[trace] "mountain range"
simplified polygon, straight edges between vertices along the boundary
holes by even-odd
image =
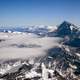
[[[40,27],[36,27],[22,28],[0,29],[0,32],[7,33],[13,33],[15,34],[20,33],[18,34],[27,33],[35,34],[36,35],[40,37],[38,38],[48,37],[52,38],[52,37],[56,38],[57,37],[61,38],[61,40],[59,42],[60,45],[58,45],[47,50],[46,51],[47,54],[43,56],[37,57],[34,59],[33,58],[29,59],[19,59],[9,60],[3,61],[0,65],[0,79],[3,80],[80,80],[80,30],[79,26],[77,26],[69,22],[65,21],[60,24],[60,25],[55,28],[52,27],[50,28],[46,26]],[[1,39],[0,42],[2,41]],[[15,32],[17,33],[14,33]]]

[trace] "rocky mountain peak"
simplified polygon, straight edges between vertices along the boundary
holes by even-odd
[[[69,22],[65,21],[61,23],[58,27],[57,31],[59,35],[64,36],[68,35],[69,36],[73,34],[74,33],[78,32],[78,26],[75,25]]]

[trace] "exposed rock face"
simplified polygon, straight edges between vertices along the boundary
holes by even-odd
[[[80,47],[79,43],[80,45],[80,30],[78,26],[76,26],[73,24],[66,21],[65,21],[59,26],[58,27],[57,32],[58,36],[63,37],[65,40],[64,44],[69,45],[73,47]]]
[[[71,33],[71,29],[70,28],[71,24],[65,21],[59,26],[58,27],[57,31],[60,36],[64,36],[72,34]]]
[[[21,62],[16,63],[18,60],[16,61],[12,61],[6,62],[1,64],[0,66],[1,71],[5,73],[1,74],[0,75],[0,79],[7,80],[80,80],[80,39],[79,35],[80,37],[80,32],[77,26],[75,26],[75,25],[65,21],[57,28],[57,30],[53,32],[50,32],[51,37],[54,36],[55,38],[55,33],[57,37],[60,37],[64,39],[60,42],[60,45],[58,45],[47,50],[47,54],[44,56],[39,57],[33,60],[34,59],[26,60],[19,60]],[[8,69],[4,69],[3,66],[9,66],[5,68],[10,68]],[[3,65],[2,64],[7,64],[5,65],[1,66]]]
[[[25,75],[23,74],[27,71],[28,72],[31,70],[32,66],[31,65],[23,64],[19,64],[21,65],[14,66],[4,74],[1,76],[1,78],[9,80],[13,80],[17,77],[21,75]]]

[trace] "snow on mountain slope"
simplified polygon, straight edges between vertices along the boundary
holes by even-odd
[[[18,27],[0,27],[0,32],[11,33],[15,33],[19,34],[24,32],[25,33],[34,33],[34,34],[44,37],[42,36],[46,36],[47,33],[53,31],[57,29],[57,27],[56,26],[52,26],[38,25],[34,25],[36,26],[32,26]]]
[[[43,26],[32,26],[29,31],[25,32],[10,32],[12,33],[7,32],[3,33],[5,32],[0,33],[0,59],[5,60],[1,62],[0,69],[0,78],[6,80],[15,80],[13,79],[19,80],[23,79],[24,80],[60,80],[79,80],[80,78],[80,44],[79,46],[80,40],[80,34],[79,27],[74,25],[75,24],[70,23],[66,21],[64,21],[64,22],[57,27],[58,28],[54,28],[51,26],[47,27],[42,25]],[[41,36],[44,34],[45,34],[45,36]]]
[[[57,31],[57,32],[60,36],[64,36],[69,35],[67,36],[72,35],[75,34],[73,33],[78,34],[79,30],[79,27],[73,24],[66,21],[65,21],[59,25]]]

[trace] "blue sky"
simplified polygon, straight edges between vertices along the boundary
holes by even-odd
[[[40,24],[47,25],[54,25],[59,24],[63,21],[66,20],[76,24],[80,24],[80,0],[0,0],[0,24],[3,25],[42,25]]]

